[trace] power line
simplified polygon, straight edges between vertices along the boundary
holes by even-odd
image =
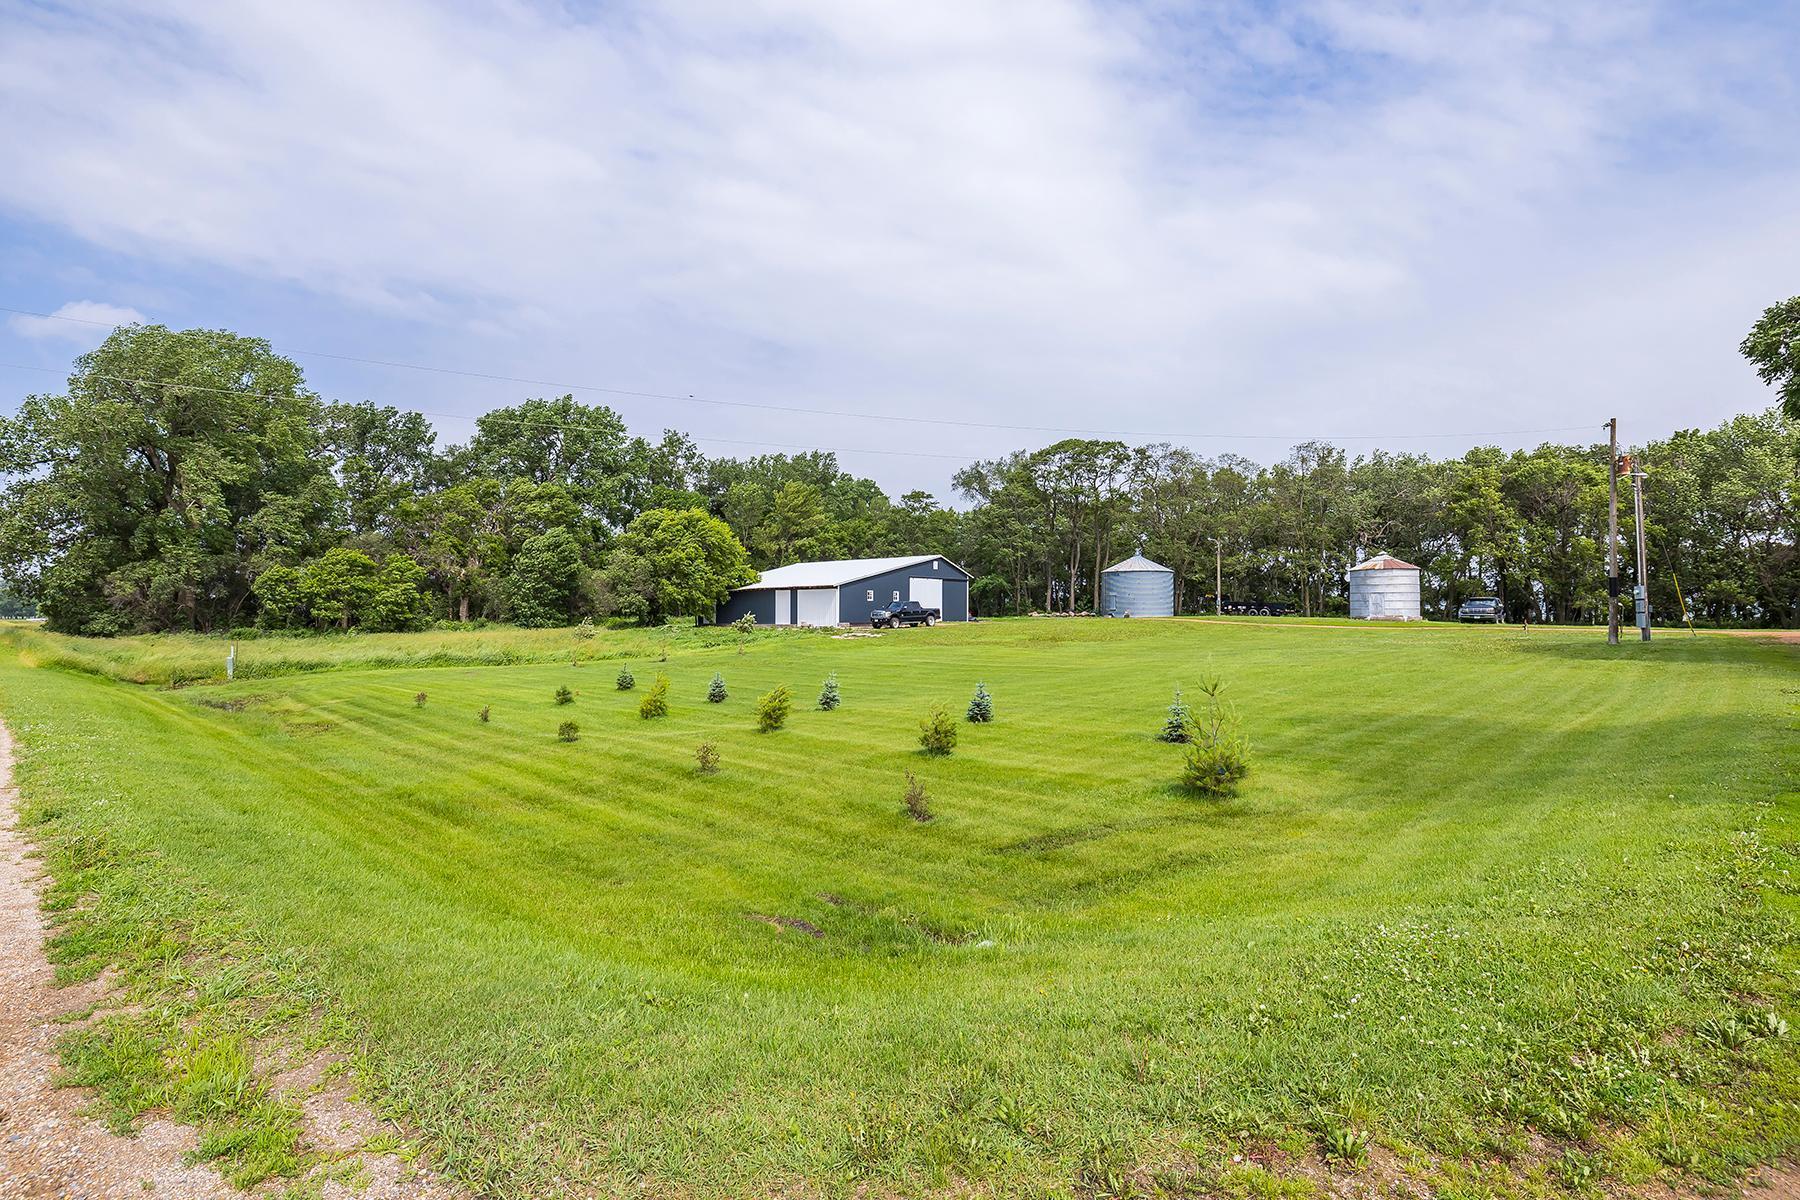
[[[694,441],[792,450],[850,454],[873,454],[941,459],[965,463],[979,461],[976,457],[919,451],[806,445],[694,435],[687,435]],[[293,398],[285,393],[264,393],[206,385],[137,378],[92,372],[92,377],[109,381],[166,390],[181,389],[270,401]],[[509,414],[508,419],[518,427],[566,430],[574,427],[564,422],[538,419]],[[477,420],[469,416],[414,408],[403,408],[399,410],[440,420]],[[55,373],[55,368],[0,362],[0,368],[38,371]],[[334,397],[316,396],[319,400],[329,403],[347,403]]]
[[[944,454],[932,452],[820,446],[807,446],[785,443],[730,439],[707,436],[688,435],[695,441],[726,444],[731,445],[838,454],[878,454],[938,459],[963,463],[974,463],[982,460],[972,456]]]
[[[876,420],[900,423],[1032,433],[1055,433],[1177,441],[1223,440],[1297,442],[1313,440],[1332,442],[1372,440],[1381,441],[1507,437],[1573,432],[1591,428],[1587,425],[1535,429],[1462,432],[1323,435],[1220,433],[1167,433],[1076,427],[1062,427],[975,421],[880,412],[812,408],[637,390],[530,378],[294,348],[283,352],[344,362],[575,392],[583,392],[801,415]],[[115,323],[0,306],[0,312],[103,328],[119,328]]]

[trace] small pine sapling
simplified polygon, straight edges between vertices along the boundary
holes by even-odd
[[[776,731],[783,727],[791,709],[792,699],[791,689],[783,683],[760,698],[756,706],[757,721],[759,730],[764,733]]]
[[[579,736],[579,726],[574,721],[565,721],[560,724],[557,735],[559,740],[566,743],[576,742]]]
[[[833,711],[841,705],[841,699],[835,673],[831,673],[823,683],[818,700],[818,708],[822,711]]]
[[[635,687],[635,678],[628,665],[621,667],[616,679],[616,688],[620,691],[629,691]]]
[[[710,775],[718,772],[720,765],[720,753],[716,745],[711,742],[702,742],[697,747],[695,752],[697,773],[704,775]]]
[[[991,698],[983,682],[978,684],[967,710],[966,719],[972,723],[990,723],[993,719],[993,710]]]
[[[1250,769],[1250,748],[1235,714],[1221,699],[1223,685],[1218,679],[1211,679],[1200,688],[1208,701],[1205,717],[1190,723],[1187,740],[1189,745],[1184,764],[1183,782],[1197,791],[1216,796],[1233,796]]]
[[[559,705],[566,705],[573,702],[574,696],[571,690],[566,686],[560,686],[556,691],[554,695],[555,703]]]
[[[920,723],[920,744],[927,754],[939,756],[951,754],[956,744],[958,735],[957,727],[942,704],[935,706]]]
[[[1174,694],[1174,699],[1168,710],[1164,725],[1158,736],[1159,740],[1169,743],[1185,743],[1189,741],[1193,720],[1190,708],[1183,699],[1181,691],[1177,688]]]
[[[667,677],[659,674],[640,702],[639,714],[642,719],[653,719],[666,717],[668,712],[668,701],[669,681]]]
[[[707,698],[708,702],[717,704],[725,702],[728,698],[728,693],[726,685],[721,673],[715,672],[708,691]]]
[[[489,723],[490,719],[490,708],[485,706],[478,712],[478,720],[482,723]]]
[[[923,823],[935,819],[929,805],[929,798],[926,788],[911,771],[906,771],[907,785],[904,800],[908,814],[916,821]]]
[[[427,702],[427,694],[422,691],[416,694],[414,698],[415,705],[421,708],[425,706]]]

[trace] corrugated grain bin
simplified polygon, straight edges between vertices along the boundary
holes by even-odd
[[[1141,617],[1172,616],[1174,612],[1173,571],[1138,554],[1103,570],[1101,581],[1101,614],[1107,616],[1137,616]]]
[[[1356,565],[1347,574],[1349,589],[1349,614],[1352,618],[1376,620],[1417,620],[1421,618],[1420,567],[1386,555],[1381,555]]]

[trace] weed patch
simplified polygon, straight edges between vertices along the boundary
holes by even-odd
[[[906,786],[903,802],[907,812],[916,821],[923,823],[934,819],[925,785],[909,770],[906,774]]]
[[[228,712],[241,712],[263,703],[268,697],[260,695],[245,695],[228,697],[202,696],[196,698],[196,702],[206,707]]]
[[[806,920],[790,917],[750,913],[746,915],[748,919],[766,924],[784,931],[790,930],[798,932],[815,939],[820,939],[825,936],[824,931]]]

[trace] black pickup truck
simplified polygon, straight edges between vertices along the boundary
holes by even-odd
[[[876,629],[921,624],[931,626],[941,619],[940,609],[924,607],[914,600],[894,602],[871,611],[870,625]]]

